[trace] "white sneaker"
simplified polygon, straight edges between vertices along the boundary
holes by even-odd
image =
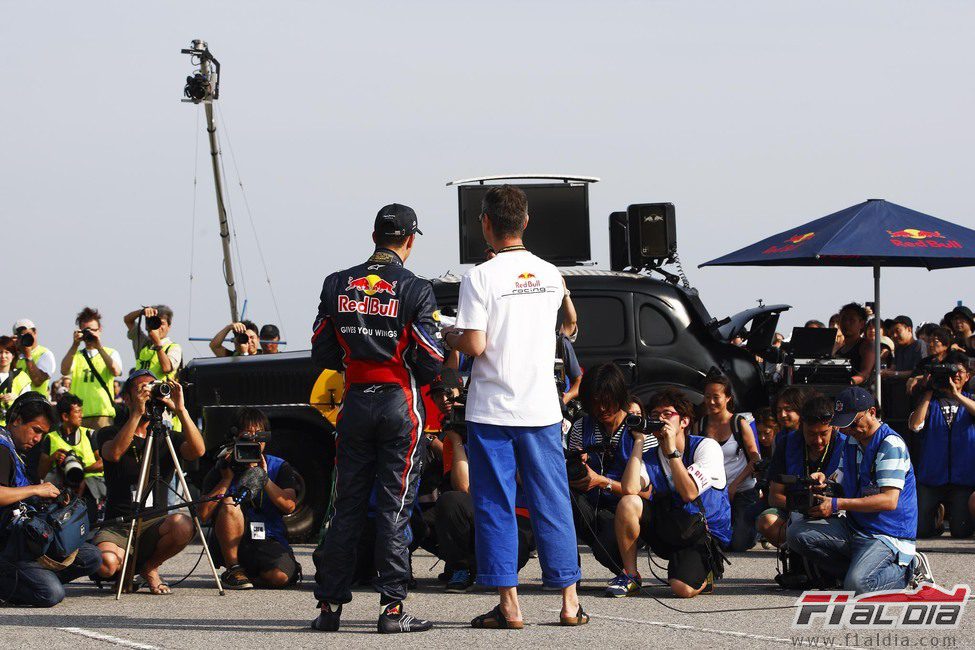
[[[913,567],[913,573],[908,586],[912,588],[917,588],[924,584],[935,584],[935,579],[928,560],[925,554],[917,551]]]

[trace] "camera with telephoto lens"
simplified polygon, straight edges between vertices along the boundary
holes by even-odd
[[[67,452],[58,466],[58,470],[62,477],[66,486],[73,489],[79,488],[84,479],[84,467],[78,456],[71,452]]]
[[[217,458],[217,469],[230,468],[236,473],[248,467],[253,463],[259,464],[261,460],[261,443],[268,443],[271,439],[271,432],[264,431],[251,434],[245,434],[238,437],[232,442],[225,445],[219,450]]]
[[[36,340],[32,333],[28,332],[24,332],[18,335],[18,342],[20,347],[24,348],[28,348],[34,345]]]
[[[162,325],[162,320],[160,316],[154,315],[146,318],[145,322],[146,330],[151,331],[160,329]]]
[[[148,383],[151,398],[158,401],[168,399],[172,393],[172,387],[167,381],[158,380]]]
[[[84,342],[88,343],[92,343],[96,341],[96,337],[92,332],[90,328],[85,328],[81,330],[81,337]]]
[[[661,430],[665,425],[664,421],[656,419],[651,419],[645,416],[632,414],[628,414],[624,420],[624,424],[632,431],[651,434]]]
[[[821,497],[829,499],[835,496],[840,496],[841,492],[838,484],[829,480],[824,488],[820,488],[818,482],[809,477],[793,475],[781,475],[778,481],[785,486],[786,510],[793,512],[798,512],[808,517],[807,513],[812,509],[818,506],[821,501]]]

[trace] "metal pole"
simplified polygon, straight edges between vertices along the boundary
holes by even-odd
[[[874,346],[875,356],[874,372],[875,384],[875,397],[879,411],[882,397],[881,380],[881,337],[880,284],[880,266],[874,266],[874,304],[875,338]]]
[[[223,196],[223,186],[219,162],[219,152],[216,134],[216,127],[213,112],[213,98],[208,95],[204,102],[207,128],[216,195],[220,233],[223,255],[224,276],[227,286],[231,315],[231,322],[238,322],[239,318],[238,313],[236,289],[231,259],[230,238],[226,209]],[[201,57],[201,71],[208,79],[210,73],[209,62],[205,57]]]

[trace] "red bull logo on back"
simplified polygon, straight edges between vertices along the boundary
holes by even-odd
[[[346,291],[358,290],[370,296],[384,293],[388,295],[395,295],[395,289],[398,281],[390,282],[374,274],[371,274],[366,276],[357,278],[349,277]]]

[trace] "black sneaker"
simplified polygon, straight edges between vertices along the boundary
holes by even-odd
[[[221,583],[226,589],[239,590],[253,589],[254,585],[247,576],[243,568],[239,565],[235,565],[226,570],[221,576]]]
[[[446,592],[457,593],[466,593],[474,583],[474,577],[468,569],[456,569],[450,578],[446,587]]]
[[[404,613],[401,601],[396,601],[385,606],[383,611],[378,620],[377,629],[378,633],[389,633],[420,632],[430,630],[433,626],[431,622],[426,620],[420,619]]]
[[[311,623],[311,628],[316,630],[333,632],[338,631],[339,628],[342,605],[335,606],[335,608],[330,604],[323,602],[321,605],[320,615]]]

